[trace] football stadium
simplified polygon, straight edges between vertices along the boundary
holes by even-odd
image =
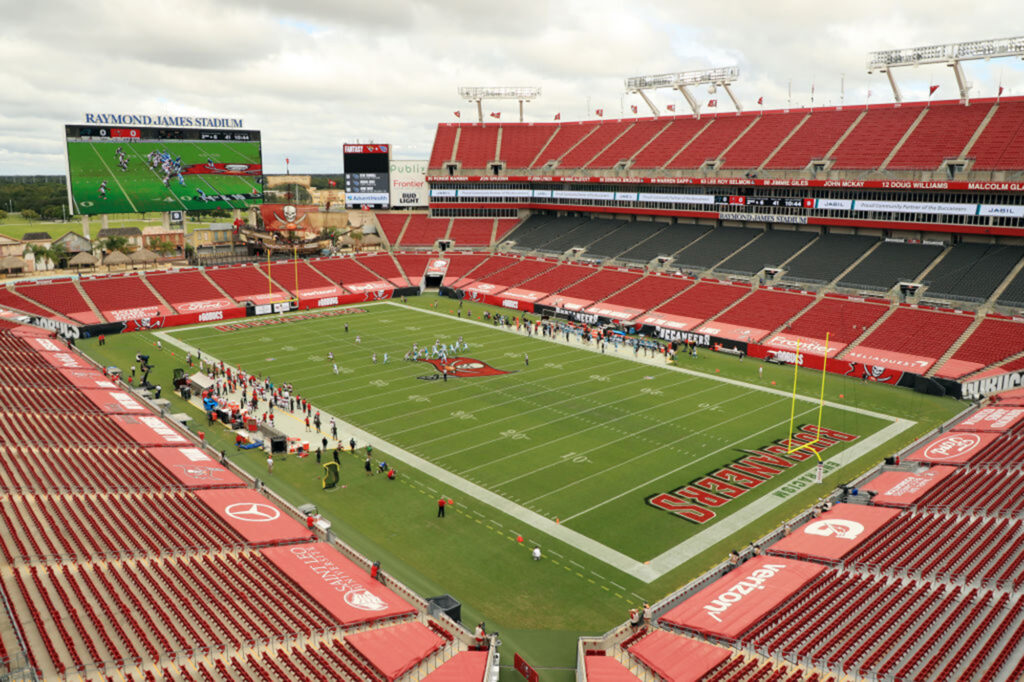
[[[1024,56],[1024,38],[872,52],[867,65],[887,75],[895,101],[787,108],[744,107],[732,90],[739,69],[719,68],[625,78],[633,116],[510,122],[484,114],[484,100],[530,101],[540,94],[528,88],[463,88],[479,119],[435,123],[419,204],[388,176],[391,144],[345,144],[344,189],[264,173],[264,134],[234,119],[96,118],[65,126],[69,209],[89,226],[114,214],[156,212],[170,232],[188,211],[230,210],[226,222],[196,231],[188,257],[155,259],[142,242],[45,273],[23,270],[0,288],[0,680],[301,680],[493,682],[500,680],[821,682],[1024,679],[1024,96],[972,97],[962,78],[964,61]],[[899,67],[949,62],[960,88],[959,98],[903,101]],[[680,92],[691,112],[659,109],[656,91]],[[705,104],[699,89],[726,94]]]

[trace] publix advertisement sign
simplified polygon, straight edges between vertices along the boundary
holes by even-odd
[[[390,165],[390,179],[391,201],[392,207],[428,207],[429,195],[426,180],[428,160],[391,160]]]

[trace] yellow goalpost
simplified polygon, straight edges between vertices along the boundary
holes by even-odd
[[[800,363],[800,342],[798,338],[794,360],[794,372],[791,403],[791,412],[789,424],[787,454],[793,454],[804,449],[810,450],[814,455],[817,461],[817,482],[821,484],[823,477],[823,463],[818,451],[811,447],[821,440],[820,434],[824,403],[825,380],[827,373],[828,351],[830,334],[826,332],[825,346],[821,376],[821,384],[818,407],[817,426],[814,439],[809,442],[794,445],[795,410],[797,398],[797,382]]]

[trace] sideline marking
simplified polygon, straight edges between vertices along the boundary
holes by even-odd
[[[539,531],[577,548],[588,555],[645,583],[651,583],[676,568],[695,554],[720,542],[754,519],[767,513],[786,501],[770,494],[764,495],[645,563],[629,556],[533,511],[368,432],[334,415],[339,428],[346,427],[360,442],[365,442],[455,489],[497,509]],[[860,457],[910,428],[918,422],[827,401],[826,405],[839,410],[860,414],[889,422],[887,426],[846,449],[840,455],[844,460],[834,471],[838,471],[856,462]],[[792,398],[788,392],[664,364],[633,360],[642,364],[652,364],[661,368],[786,398]],[[154,336],[186,351],[197,352],[194,347],[172,334],[201,328],[207,325],[193,325],[166,331],[153,331]],[[385,301],[362,305],[386,305],[452,319],[446,314]],[[522,337],[522,332],[462,318],[462,322],[502,331]],[[558,344],[599,354],[601,350],[555,340]],[[817,405],[820,400],[798,395],[799,400]],[[532,335],[525,338],[553,342],[550,338]],[[215,356],[205,353],[211,361],[220,362]],[[321,410],[324,420],[333,416]]]

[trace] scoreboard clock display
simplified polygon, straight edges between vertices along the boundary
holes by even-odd
[[[390,205],[390,144],[347,144],[342,147],[345,176],[346,207],[367,206],[387,209]]]

